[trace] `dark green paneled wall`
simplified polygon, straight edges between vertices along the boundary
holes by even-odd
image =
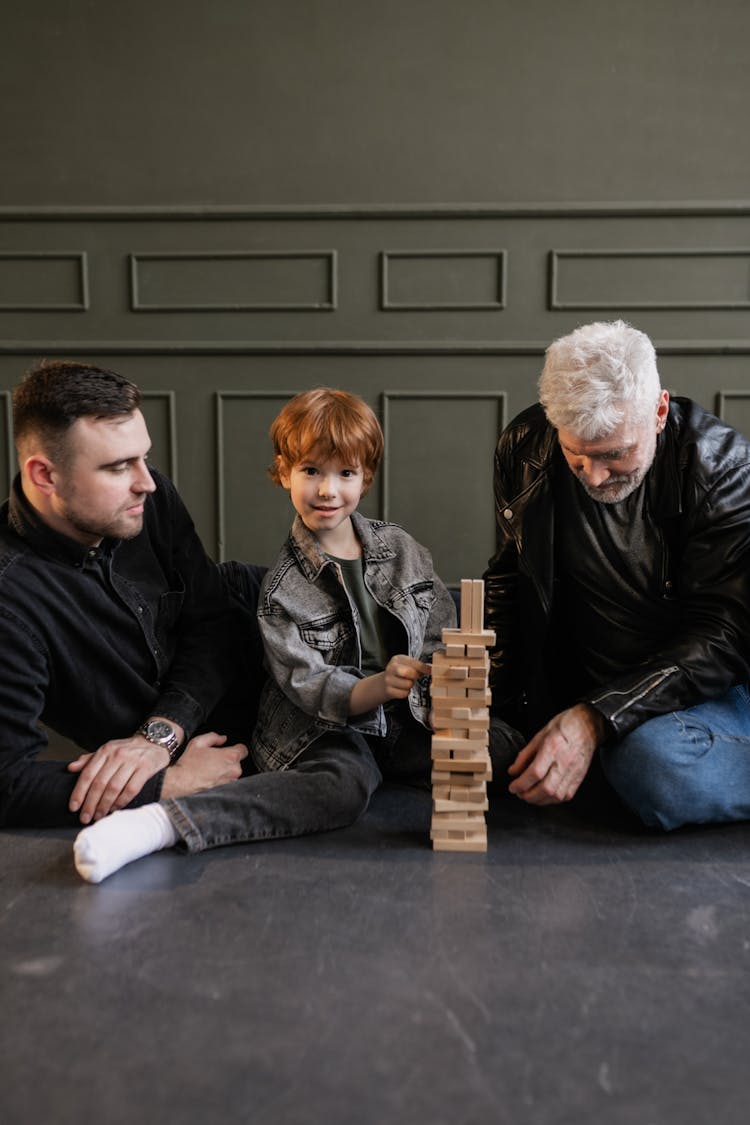
[[[11,472],[7,391],[36,355],[85,354],[118,367],[141,383],[157,461],[175,475],[212,553],[268,561],[289,523],[286,497],[265,480],[268,423],[286,394],[324,381],[363,393],[384,419],[389,443],[384,471],[365,508],[403,522],[430,546],[447,580],[480,573],[492,548],[491,457],[499,426],[535,397],[535,381],[548,340],[586,320],[623,315],[655,336],[666,386],[698,398],[750,432],[750,204],[750,148],[746,140],[750,6],[738,0],[644,2],[429,0],[278,0],[274,3],[135,0],[126,5],[8,1],[0,41],[0,422],[0,486]]]

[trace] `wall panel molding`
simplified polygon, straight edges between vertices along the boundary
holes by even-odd
[[[581,249],[551,250],[549,256],[549,308],[553,310],[701,310],[720,309],[729,310],[750,309],[750,248],[676,248],[668,249],[646,248],[624,249]],[[562,278],[566,262],[597,262],[607,266],[607,277],[603,284],[615,288],[623,279],[617,277],[618,264],[623,262],[662,263],[674,262],[677,269],[672,277],[650,278],[647,270],[625,281],[626,288],[634,287],[647,291],[655,283],[658,288],[673,286],[678,289],[688,279],[692,284],[697,280],[688,270],[692,261],[693,275],[710,262],[720,262],[724,259],[744,261],[746,268],[736,271],[737,277],[724,279],[743,293],[742,297],[728,296],[719,299],[707,295],[696,298],[650,299],[643,297],[620,296],[616,299],[566,298],[560,295],[564,285]],[[708,277],[708,271],[704,270],[703,283],[707,291],[716,289],[717,277]]]
[[[386,390],[381,393],[381,418],[385,442],[385,449],[380,474],[381,510],[383,519],[389,520],[391,507],[392,478],[389,454],[390,444],[394,423],[394,405],[406,401],[420,401],[425,404],[431,401],[439,402],[450,401],[471,403],[480,400],[485,400],[494,404],[497,412],[497,435],[504,427],[506,422],[507,406],[507,395],[505,391],[489,392],[465,390],[446,391]]]
[[[522,203],[486,204],[469,202],[449,204],[424,203],[420,204],[321,205],[251,206],[212,205],[64,206],[0,207],[0,221],[113,221],[210,219],[231,221],[240,220],[358,219],[429,218],[556,218],[689,217],[750,216],[750,200],[693,201],[689,200],[626,201],[585,201],[562,203]]]
[[[337,254],[335,250],[285,250],[275,251],[211,251],[195,250],[134,252],[129,255],[130,307],[133,312],[177,312],[186,313],[215,311],[334,311],[337,306]],[[239,297],[232,299],[174,300],[150,300],[142,298],[142,290],[148,287],[148,266],[160,263],[179,263],[183,268],[174,270],[171,279],[173,286],[183,285],[214,288],[223,281],[230,286],[242,279],[229,277],[230,267],[243,263],[250,264],[243,282],[247,285],[265,284],[270,293],[275,283],[295,287],[299,282],[289,270],[285,278],[272,276],[271,269],[262,274],[262,265],[269,264],[278,266],[318,260],[325,268],[324,293],[302,300],[271,299],[249,300]],[[191,265],[205,265],[210,263],[226,263],[225,280],[217,273],[211,278],[205,277],[205,270],[190,270]],[[169,284],[168,271],[162,270],[162,284]]]
[[[141,389],[141,398],[149,403],[160,403],[164,404],[167,451],[168,474],[173,482],[177,485],[179,472],[177,414],[176,392],[172,390],[147,390]]]
[[[51,281],[64,287],[69,284],[71,295],[67,298],[62,294],[57,298],[43,297],[20,300],[8,300],[0,298],[0,312],[40,312],[59,311],[77,313],[89,310],[89,284],[87,255],[85,251],[30,251],[0,251],[0,293],[15,286],[28,290],[30,280],[21,276],[21,270],[13,270],[13,264],[32,263],[32,273],[38,274],[36,283],[42,291]],[[73,266],[72,277],[51,279],[44,267],[57,262],[69,262]]]
[[[416,310],[444,311],[501,310],[506,307],[507,275],[507,252],[502,249],[463,249],[440,250],[436,249],[384,250],[380,252],[380,309],[385,311]],[[398,288],[399,263],[414,262],[427,262],[436,267],[441,261],[456,264],[462,261],[471,263],[486,262],[494,263],[489,281],[486,277],[473,276],[467,271],[462,283],[469,288],[477,284],[486,286],[486,294],[468,300],[451,298],[405,299],[391,297],[391,291]],[[438,270],[433,268],[429,280],[412,278],[412,284],[418,288],[420,283],[430,288],[439,287],[440,281]],[[408,284],[409,278],[404,269],[401,285]],[[457,280],[452,278],[450,284],[455,286]]]
[[[79,355],[188,355],[192,356],[267,355],[432,355],[501,356],[543,355],[551,340],[485,341],[432,341],[416,340],[388,341],[340,341],[322,340],[294,341],[220,340],[212,341],[190,340],[56,340],[0,340],[0,355],[66,356]],[[663,355],[695,355],[718,356],[750,354],[750,339],[718,340],[660,340],[652,335],[657,352]]]
[[[216,523],[217,533],[215,558],[220,562],[226,560],[228,517],[227,509],[226,476],[227,446],[225,416],[226,405],[234,401],[253,402],[262,402],[277,401],[280,409],[287,400],[300,391],[298,390],[273,389],[269,390],[237,391],[217,390],[215,394],[215,442],[216,454],[215,479]]]

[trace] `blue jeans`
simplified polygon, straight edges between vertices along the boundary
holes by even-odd
[[[388,715],[388,733],[384,738],[365,736],[350,728],[320,737],[287,770],[262,772],[188,797],[166,799],[161,802],[188,852],[196,852],[224,845],[297,836],[348,826],[364,813],[374,792],[384,779],[429,787],[431,763],[430,733],[412,718],[407,707],[396,706]]]
[[[669,830],[684,824],[731,821],[750,818],[750,695],[746,684],[733,688],[721,698],[651,719],[617,742],[600,750],[603,773],[621,798],[647,825]]]

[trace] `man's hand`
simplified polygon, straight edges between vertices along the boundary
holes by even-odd
[[[248,747],[241,743],[225,746],[226,736],[210,732],[194,737],[188,744],[178,761],[166,772],[161,793],[162,798],[185,796],[198,791],[212,788],[238,779],[242,774],[241,761],[248,756]]]
[[[508,788],[510,792],[531,804],[546,805],[569,801],[576,793],[587,772],[595,752],[604,737],[606,727],[604,718],[589,704],[578,704],[554,717],[520,752],[508,771],[515,779]]]
[[[70,812],[80,811],[80,823],[87,824],[104,816],[112,811],[126,807],[138,794],[149,779],[170,764],[167,750],[151,743],[139,733],[128,738],[112,740],[104,744],[92,754],[84,754],[67,765],[68,771],[80,774],[69,801]]]

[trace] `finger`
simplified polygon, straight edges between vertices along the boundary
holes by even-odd
[[[524,770],[509,786],[509,791],[515,795],[521,795],[526,793],[549,777],[550,782],[554,779],[550,778],[550,771],[556,763],[538,751]]]
[[[93,755],[90,753],[84,753],[77,758],[69,762],[66,767],[69,772],[80,772],[91,758]]]
[[[535,736],[525,747],[523,747],[519,752],[513,763],[509,766],[508,771],[511,775],[518,776],[528,767],[529,763],[533,761],[537,751],[537,740]]]
[[[71,812],[77,812],[84,804],[87,798],[90,787],[94,782],[105,761],[104,756],[99,756],[98,752],[89,756],[89,760],[85,764],[70,797],[69,808]]]
[[[133,769],[132,763],[126,762],[119,766],[114,765],[111,771],[102,770],[90,788],[80,814],[80,818],[83,823],[98,820],[107,815],[116,807],[125,807],[140,790],[141,786],[138,782],[139,771]]]

